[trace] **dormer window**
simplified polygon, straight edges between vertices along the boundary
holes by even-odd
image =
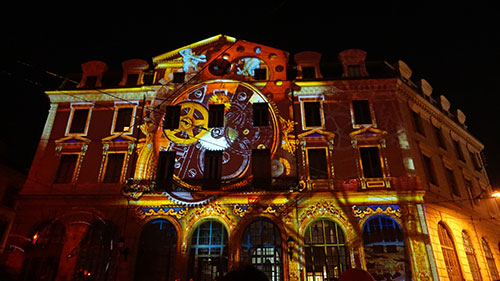
[[[361,66],[359,65],[349,65],[348,68],[348,76],[351,77],[360,77],[361,75]]]
[[[316,78],[316,74],[315,67],[313,66],[310,66],[306,67],[302,67],[302,79],[314,79]]]

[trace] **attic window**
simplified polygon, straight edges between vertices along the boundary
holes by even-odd
[[[348,76],[351,77],[360,77],[361,75],[361,66],[359,65],[348,65]]]
[[[311,66],[309,67],[302,67],[302,79],[315,79],[316,77],[316,75],[315,68]]]

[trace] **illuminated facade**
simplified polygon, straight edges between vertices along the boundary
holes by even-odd
[[[443,96],[438,103],[432,96],[432,88],[424,79],[417,85],[410,80],[411,70],[402,60],[394,65],[365,62],[365,51],[351,49],[339,53],[339,64],[324,68],[317,52],[300,52],[290,59],[287,52],[262,45],[219,35],[155,57],[151,66],[145,61],[136,59],[124,61],[122,75],[112,76],[104,62],[92,61],[82,65],[83,74],[76,84],[47,92],[51,105],[44,131],[17,209],[17,216],[7,243],[13,249],[3,254],[6,265],[16,272],[20,280],[134,280],[214,280],[241,263],[251,263],[266,273],[271,280],[337,280],[343,271],[352,267],[367,269],[378,280],[479,280],[496,280],[500,266],[500,213],[497,199],[485,199],[491,188],[479,155],[483,145],[466,131],[463,112],[451,113],[449,103]]]

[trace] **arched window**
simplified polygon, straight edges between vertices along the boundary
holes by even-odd
[[[139,241],[137,259],[135,267],[135,281],[144,281],[155,280],[162,281],[173,280],[172,275],[176,253],[177,239],[177,233],[173,225],[168,220],[162,219],[157,219],[149,222],[145,225],[141,233]]]
[[[247,226],[242,237],[242,245],[241,260],[246,263],[253,265],[266,274],[270,281],[277,281],[282,280],[282,252],[281,245],[282,241],[279,229],[274,223],[267,219],[258,219]]]
[[[23,266],[22,272],[19,281],[36,281],[40,280],[47,281],[54,281],[57,273],[61,253],[65,238],[65,228],[60,222],[53,222],[43,227],[42,227],[33,235],[31,243],[26,250],[26,257]]]
[[[116,264],[117,254],[116,246],[117,238],[117,229],[113,224],[101,220],[97,220],[90,225],[84,237],[80,243],[76,253],[78,259],[75,267],[74,278],[73,280],[100,280],[104,281],[113,280],[114,268]]]
[[[492,280],[496,280],[500,279],[498,272],[496,267],[494,258],[489,246],[484,237],[480,240],[482,240],[482,244],[489,270]]]
[[[332,221],[321,219],[308,225],[305,231],[304,240],[306,264],[306,275],[308,281],[337,280],[342,272],[348,269],[349,261],[343,232],[338,224]]]
[[[387,216],[375,216],[368,219],[363,226],[363,237],[367,268],[376,280],[410,280],[411,273],[409,263],[407,258],[402,228],[395,220]]]
[[[221,223],[214,221],[206,221],[195,229],[191,239],[191,243],[189,253],[189,267],[188,280],[192,278],[195,281],[212,281],[221,277],[227,272],[227,251],[228,235],[226,229]]]
[[[461,270],[453,240],[451,235],[446,227],[442,223],[438,223],[438,234],[445,263],[450,281],[462,281],[463,279]]]
[[[471,242],[471,240],[467,232],[464,230],[462,233],[463,242],[468,261],[473,280],[476,280],[481,281],[482,279],[480,272],[479,266],[477,261],[475,252]]]

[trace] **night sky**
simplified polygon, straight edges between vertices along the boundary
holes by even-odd
[[[488,172],[493,186],[500,186],[500,122],[498,106],[500,91],[500,12],[490,4],[483,1],[438,3],[420,1],[402,6],[399,1],[268,1],[206,1],[200,2],[162,1],[163,4],[121,1],[119,5],[104,8],[103,4],[80,1],[78,5],[66,6],[22,3],[4,7],[2,21],[3,46],[8,48],[3,53],[1,75],[3,103],[2,118],[4,126],[0,133],[0,159],[26,172],[31,163],[45,120],[49,106],[43,91],[56,89],[61,79],[46,74],[45,70],[63,76],[69,73],[81,73],[81,63],[91,60],[103,60],[111,70],[121,71],[121,61],[133,58],[149,60],[153,57],[218,34],[222,34],[288,51],[292,55],[301,51],[314,51],[322,53],[324,61],[336,61],[338,52],[351,48],[367,50],[367,60],[384,60],[391,64],[403,59],[413,71],[412,81],[416,82],[423,78],[432,85],[434,98],[444,95],[451,101],[451,112],[461,109],[467,117],[466,124],[473,135],[484,144]]]

